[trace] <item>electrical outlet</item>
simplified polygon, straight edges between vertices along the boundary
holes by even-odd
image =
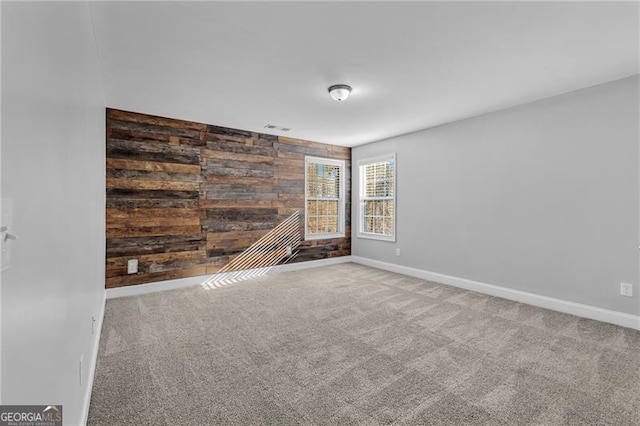
[[[292,246],[290,245],[289,244],[286,248],[286,254],[289,256],[293,255],[292,254]]]
[[[400,248],[396,248],[396,256],[400,256],[401,255],[400,252]]]
[[[136,274],[138,271],[138,260],[136,259],[129,259],[127,263],[127,273],[130,274]]]
[[[620,283],[620,295],[628,297],[633,297],[633,288],[632,284],[628,283]]]

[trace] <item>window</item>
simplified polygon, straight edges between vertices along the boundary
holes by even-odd
[[[344,176],[345,162],[341,160],[311,157],[305,157],[305,239],[312,239],[340,237],[345,236],[344,229],[345,202],[344,197]]]
[[[359,220],[358,237],[395,241],[395,176],[396,162],[395,153],[375,158],[364,159],[358,162],[359,170]]]

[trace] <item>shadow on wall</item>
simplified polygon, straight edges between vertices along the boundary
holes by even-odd
[[[282,222],[222,268],[217,274],[211,276],[208,280],[201,284],[204,289],[208,290],[217,288],[267,274],[272,267],[287,263],[295,258],[300,253],[297,249],[302,240],[300,211],[297,211]]]

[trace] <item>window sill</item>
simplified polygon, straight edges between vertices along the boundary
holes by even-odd
[[[321,234],[306,234],[304,239],[307,240],[316,240],[327,239],[342,238],[346,237],[344,231],[343,233]]]
[[[359,233],[355,236],[358,238],[365,239],[367,239],[390,242],[394,242],[397,240],[396,239],[395,235],[388,236],[375,234],[365,233]]]

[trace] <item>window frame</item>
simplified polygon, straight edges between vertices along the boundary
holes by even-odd
[[[359,179],[358,198],[358,226],[356,236],[359,238],[377,240],[381,241],[396,242],[397,228],[397,157],[395,152],[373,157],[369,157],[358,160],[358,175]],[[365,166],[376,163],[386,162],[391,160],[394,164],[393,173],[393,197],[385,197],[385,199],[392,199],[393,203],[393,218],[392,223],[393,231],[391,235],[386,235],[364,231],[365,217],[365,202],[367,197],[365,197]],[[380,197],[373,197],[376,198],[383,199]]]
[[[345,198],[346,164],[345,160],[311,156],[305,156],[304,173],[305,178],[304,183],[304,240],[313,240],[337,238],[345,237],[345,210],[346,202]],[[308,201],[316,199],[322,202],[322,197],[308,197],[307,187],[308,175],[308,163],[320,164],[334,166],[338,166],[340,171],[338,206],[338,232],[317,234],[308,232]]]

